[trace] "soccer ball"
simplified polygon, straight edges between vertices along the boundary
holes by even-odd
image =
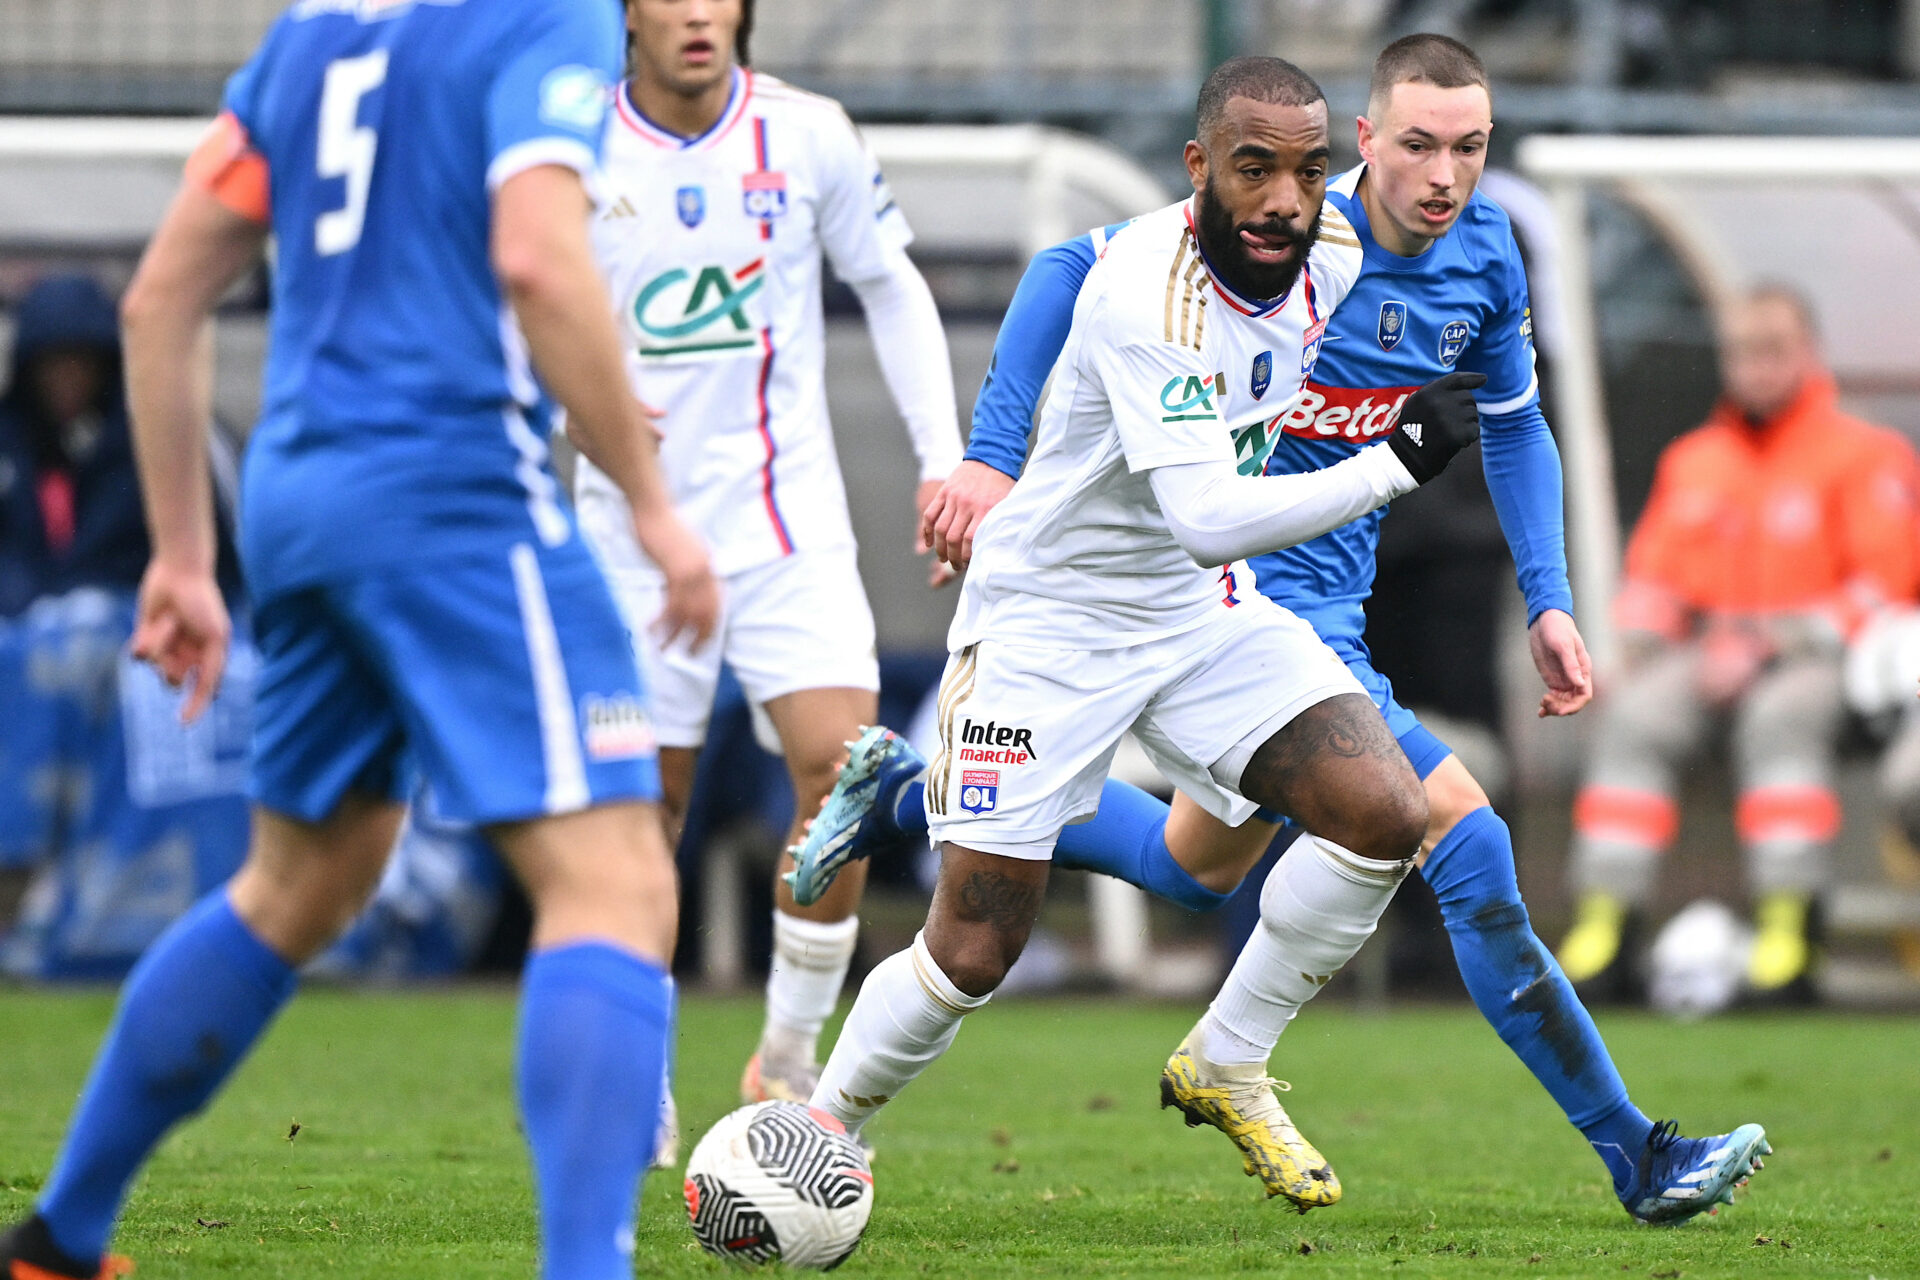
[[[751,1264],[779,1261],[794,1267],[832,1269],[854,1251],[870,1218],[874,1198],[872,1173],[860,1145],[830,1113],[794,1102],[774,1101],[745,1106],[720,1119],[699,1142],[689,1158],[684,1192],[692,1230],[704,1250],[727,1261]]]
[[[1649,1000],[1657,1011],[1686,1021],[1714,1015],[1730,1007],[1740,992],[1753,942],[1753,931],[1721,902],[1701,898],[1677,913],[1660,933],[1649,953],[1650,970]]]

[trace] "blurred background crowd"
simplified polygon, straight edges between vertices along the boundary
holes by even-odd
[[[1157,206],[1184,189],[1178,159],[1204,69],[1235,52],[1276,52],[1314,73],[1327,91],[1344,168],[1374,53],[1401,33],[1443,30],[1473,44],[1493,75],[1496,128],[1485,192],[1510,211],[1530,267],[1546,412],[1558,430],[1584,412],[1599,432],[1579,448],[1564,434],[1582,624],[1595,639],[1600,699],[1572,722],[1536,721],[1521,604],[1485,483],[1469,465],[1396,505],[1386,521],[1367,641],[1404,701],[1457,749],[1513,822],[1526,898],[1583,991],[1694,1014],[1743,998],[1920,1005],[1920,623],[1920,533],[1912,440],[1920,437],[1920,158],[1920,0],[761,0],[751,49],[756,65],[841,100],[867,129],[918,237],[914,250],[946,321],[964,416],[1025,257],[1057,238]],[[0,813],[0,972],[31,978],[115,977],[166,922],[234,869],[244,847],[249,684],[244,636],[215,714],[183,728],[164,689],[123,653],[146,544],[128,440],[114,305],[179,160],[134,117],[200,119],[281,6],[272,0],[35,0],[0,12]],[[829,294],[828,391],[882,652],[882,720],[911,726],[940,670],[953,594],[929,594],[912,550],[912,464],[850,293]],[[784,770],[760,748],[736,689],[722,694],[683,846],[682,974],[725,985],[751,980],[766,957],[766,872],[792,809]],[[518,959],[526,916],[480,839],[437,822],[423,797],[373,908],[319,966],[340,977],[417,977],[506,970]],[[1110,885],[1059,893],[1016,978],[1035,985],[1113,983],[1172,992],[1208,990],[1254,912],[1187,918]],[[1584,133],[1822,140],[1755,151],[1735,176],[1625,158],[1573,181],[1521,141]],[[1443,931],[1416,878],[1386,929],[1341,981],[1362,998],[1459,990]],[[256,402],[264,291],[256,280],[224,309],[215,486],[231,510],[234,465]],[[919,921],[927,853],[907,848],[878,871],[862,945],[875,958],[894,951]],[[1857,177],[1805,167],[1865,144]],[[244,586],[230,560],[226,583],[243,619]]]

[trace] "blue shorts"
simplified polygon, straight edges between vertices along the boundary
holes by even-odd
[[[1422,782],[1452,753],[1452,749],[1418,721],[1417,717],[1394,698],[1390,681],[1372,667],[1370,654],[1361,638],[1350,636],[1321,637],[1345,663],[1371,697]],[[1263,808],[1254,815],[1260,820],[1273,823],[1287,821],[1285,815]]]
[[[255,708],[251,793],[260,805],[308,823],[330,815],[350,789],[398,800],[408,799],[416,768],[432,790],[439,816],[483,825],[569,812],[616,800],[658,801],[660,792],[654,735],[629,637],[596,562],[576,533],[554,548],[533,537],[500,540],[497,552],[467,552],[356,571],[280,589],[256,582],[255,630],[262,663]]]

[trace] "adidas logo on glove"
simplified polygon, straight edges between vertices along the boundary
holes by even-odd
[[[1478,439],[1480,423],[1472,393],[1486,382],[1484,374],[1455,370],[1409,394],[1400,404],[1394,432],[1388,437],[1388,444],[1417,484],[1425,484],[1438,475],[1455,455]],[[1433,426],[1433,443],[1425,443],[1426,426]]]

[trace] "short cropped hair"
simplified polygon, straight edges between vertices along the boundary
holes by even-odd
[[[755,13],[755,0],[741,0],[741,19],[736,33],[735,46],[735,59],[738,65],[751,66],[749,48],[750,38],[753,30]]]
[[[1199,92],[1196,110],[1196,136],[1203,138],[1220,122],[1228,102],[1235,97],[1244,97],[1261,102],[1286,106],[1308,106],[1324,100],[1324,94],[1316,82],[1298,67],[1279,58],[1264,56],[1239,56],[1223,62],[1208,75]]]
[[[1369,92],[1369,112],[1375,114],[1383,110],[1392,89],[1401,83],[1422,83],[1445,89],[1460,88],[1476,85],[1491,90],[1484,65],[1469,47],[1457,40],[1436,33],[1416,33],[1394,41],[1378,55],[1373,68]]]

